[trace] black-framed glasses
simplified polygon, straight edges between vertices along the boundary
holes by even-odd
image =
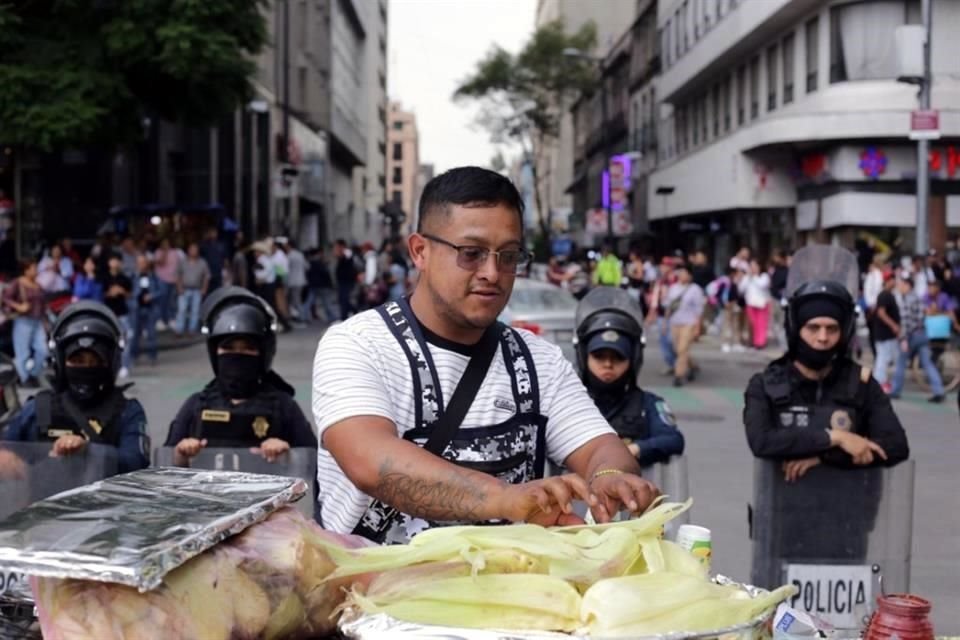
[[[498,270],[502,273],[515,274],[526,267],[531,259],[530,253],[522,249],[513,249],[494,251],[484,247],[464,245],[457,245],[446,240],[429,234],[420,234],[427,239],[450,247],[457,251],[457,265],[464,270],[477,271],[484,265],[491,254],[495,256]]]

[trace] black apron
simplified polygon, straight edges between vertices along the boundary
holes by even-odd
[[[41,391],[35,398],[37,439],[53,441],[64,435],[78,435],[94,443],[118,446],[120,437],[119,423],[127,401],[121,389],[114,389],[104,401],[93,407],[84,407],[73,401],[66,392]]]
[[[280,403],[283,398],[283,392],[269,388],[260,391],[252,397],[239,404],[234,404],[222,394],[216,382],[210,384],[202,391],[192,423],[191,437],[199,439],[207,439],[209,447],[253,447],[272,437],[280,437]]]
[[[545,434],[547,418],[540,413],[538,384],[533,359],[521,336],[510,327],[504,327],[500,337],[501,354],[511,379],[515,414],[508,420],[498,424],[458,430],[444,451],[443,458],[460,466],[489,474],[509,483],[519,484],[543,477],[546,451]],[[435,365],[420,327],[406,299],[386,303],[377,309],[389,329],[401,346],[411,367],[414,390],[415,427],[404,432],[403,438],[423,447],[444,408],[443,396]],[[416,534],[432,527],[462,524],[479,524],[475,522],[431,522],[402,513],[373,498],[353,532],[374,541],[389,544],[405,544]]]

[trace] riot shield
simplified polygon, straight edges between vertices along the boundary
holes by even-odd
[[[305,517],[313,519],[316,496],[316,474],[317,450],[312,448],[293,448],[273,462],[269,462],[259,454],[251,453],[248,448],[216,448],[208,447],[201,450],[190,462],[190,468],[199,469],[232,471],[300,478],[308,484],[309,489],[306,495],[294,505]],[[155,450],[153,460],[154,466],[173,466],[174,447],[160,447]]]
[[[828,245],[809,245],[797,251],[794,255],[790,265],[785,293],[788,300],[801,285],[814,281],[831,281],[838,282],[846,288],[854,300],[858,299],[859,285],[859,271],[856,256],[845,248]]]
[[[824,466],[815,467],[797,483],[786,483],[780,461],[755,460],[751,527],[752,553],[751,583],[768,589],[791,582],[800,591],[789,603],[792,607],[818,615],[839,629],[854,630],[861,629],[881,591],[889,593],[909,592],[913,509],[914,461],[906,461],[894,467],[846,469]]]

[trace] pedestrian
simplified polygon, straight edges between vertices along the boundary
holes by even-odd
[[[71,290],[67,281],[62,277],[58,271],[58,266],[56,261],[50,257],[43,257],[38,264],[38,270],[37,283],[49,297]]]
[[[675,283],[674,267],[675,261],[674,257],[665,256],[661,261],[659,269],[659,278],[654,284],[647,319],[647,324],[656,323],[660,349],[666,368],[663,372],[664,375],[673,376],[677,357],[670,330],[667,308],[670,287]]]
[[[743,278],[742,287],[746,310],[751,330],[753,348],[760,350],[766,348],[769,327],[771,298],[771,280],[769,275],[762,270],[758,260],[754,259],[750,263],[750,273]]]
[[[252,447],[254,452],[272,462],[292,447],[318,448],[317,438],[294,398],[294,389],[272,369],[276,351],[275,316],[267,302],[244,289],[227,286],[212,294],[204,303],[203,324],[209,360],[215,377],[203,390],[190,396],[178,412],[170,427],[165,445],[175,447],[174,464],[184,466],[205,447]]]
[[[237,231],[234,241],[234,253],[231,262],[231,285],[250,289],[250,280],[249,275],[250,267],[248,259],[248,249],[245,245],[245,237],[241,231]]]
[[[200,254],[207,265],[209,270],[210,276],[207,292],[210,293],[223,286],[223,274],[226,261],[226,252],[219,238],[218,232],[216,227],[209,227],[206,232],[203,241],[200,247]]]
[[[944,390],[941,377],[932,359],[929,341],[925,328],[926,313],[923,303],[914,291],[914,280],[908,272],[902,272],[898,286],[900,294],[899,307],[900,318],[899,353],[890,397],[899,398],[904,386],[906,367],[918,356],[933,394],[928,400],[932,403],[941,403],[944,399]]]
[[[64,257],[70,260],[72,269],[76,271],[81,267],[82,263],[81,257],[78,251],[74,248],[72,239],[68,237],[65,237],[60,239],[58,243],[62,249]]]
[[[815,280],[802,284],[791,297],[787,310],[788,353],[751,378],[745,394],[744,422],[748,443],[755,457],[780,461],[787,482],[796,482],[813,468],[821,464],[845,468],[860,466],[891,466],[908,458],[909,449],[905,432],[880,384],[870,376],[870,368],[862,367],[849,357],[849,345],[855,330],[856,314],[853,298],[840,282]]]
[[[90,300],[98,302],[103,302],[104,290],[96,272],[96,261],[91,257],[87,257],[83,263],[83,272],[78,275],[74,281],[73,292],[75,300]]]
[[[288,240],[284,248],[286,249],[289,267],[287,285],[288,309],[303,323],[309,323],[310,318],[304,303],[305,299],[304,292],[307,285],[307,263],[304,255],[293,242]]]
[[[183,336],[185,331],[194,335],[199,329],[200,319],[200,305],[209,288],[211,276],[209,266],[200,256],[199,245],[193,241],[188,247],[187,258],[179,263],[177,275],[178,309],[175,332],[179,336]]]
[[[287,301],[287,282],[289,275],[289,260],[285,250],[287,238],[279,237],[275,239],[267,239],[271,249],[270,257],[273,262],[276,276],[275,285],[275,291],[274,308],[285,327],[290,328],[289,321],[290,316]]]
[[[378,542],[403,543],[425,529],[452,524],[507,521],[551,525],[578,522],[569,512],[572,499],[585,499],[599,522],[606,522],[623,507],[635,513],[643,511],[657,496],[657,489],[639,476],[639,465],[596,408],[561,349],[526,331],[513,329],[496,322],[510,296],[516,275],[530,259],[523,247],[523,199],[506,177],[483,168],[457,168],[433,178],[424,188],[419,204],[418,229],[408,240],[411,258],[421,275],[411,298],[364,312],[326,330],[314,359],[313,411],[323,444],[318,453],[319,518],[326,529],[343,533],[353,532]],[[571,470],[570,474],[541,479],[546,458]]]
[[[673,386],[680,387],[686,382],[692,382],[700,370],[691,357],[691,348],[699,332],[700,324],[706,302],[704,291],[692,280],[692,274],[685,264],[679,263],[674,269],[677,280],[669,289],[666,300],[667,309],[666,314],[673,346],[676,354]]]
[[[614,252],[613,246],[609,243],[605,243],[602,250],[602,257],[597,264],[596,269],[593,275],[593,281],[594,285],[620,287],[622,279],[622,263]]]
[[[345,240],[337,239],[334,245],[334,251],[336,259],[335,275],[340,313],[340,319],[345,320],[355,311],[351,299],[352,294],[357,282],[358,272]]]
[[[577,331],[577,361],[582,380],[595,404],[642,467],[667,462],[671,456],[682,455],[685,444],[674,414],[663,398],[640,387],[637,382],[642,367],[644,346],[642,324],[644,316],[641,309],[625,291],[614,298],[615,302],[586,314]],[[591,301],[588,297],[580,305],[586,305]]]
[[[38,262],[33,259],[27,259],[21,262],[21,275],[3,290],[3,305],[6,312],[14,316],[12,337],[15,357],[15,365],[21,386],[25,388],[36,389],[40,387],[40,379],[47,360],[46,307],[44,292],[37,281],[38,273]],[[32,366],[27,368],[28,361],[32,361]]]
[[[316,303],[320,303],[323,309],[325,323],[330,324],[337,320],[337,316],[334,306],[336,295],[330,270],[323,248],[317,248],[310,252],[308,271],[307,275],[308,287],[308,293],[305,305],[308,315],[308,320],[315,317]]]
[[[129,278],[133,279],[137,271],[137,258],[139,254],[134,238],[128,235],[123,238],[121,242],[120,251],[123,273]]]
[[[3,435],[3,440],[52,443],[51,456],[80,455],[88,443],[115,446],[117,472],[124,473],[149,467],[149,456],[146,415],[139,401],[125,396],[115,383],[121,359],[123,328],[109,309],[102,304],[84,300],[68,307],[54,324],[51,335],[54,352],[54,381],[52,390],[44,390],[28,400],[11,421]]]
[[[147,351],[151,365],[155,365],[157,361],[157,332],[156,328],[161,298],[161,287],[159,281],[147,257],[142,253],[137,260],[137,273],[133,279],[132,304],[132,336],[131,352],[133,360],[140,357],[140,344],[144,331],[147,335]]]
[[[160,242],[159,248],[154,257],[154,270],[160,284],[159,316],[161,330],[174,327],[174,321],[176,316],[177,284],[177,277],[180,261],[179,253],[173,249],[169,237],[164,237]]]
[[[897,284],[895,274],[892,270],[888,270],[882,276],[883,286],[875,301],[871,318],[874,326],[872,332],[874,339],[875,360],[873,370],[873,376],[880,384],[885,393],[890,393],[892,388],[888,381],[889,368],[897,361],[899,344],[898,337],[900,333],[900,312],[894,292]]]
[[[56,268],[57,273],[64,279],[68,287],[72,284],[75,274],[74,264],[71,258],[67,257],[64,253],[60,243],[55,243],[50,247],[49,256]]]
[[[865,308],[865,317],[868,328],[871,349],[876,357],[877,353],[875,345],[876,339],[874,332],[878,324],[874,320],[878,303],[877,299],[884,288],[887,255],[883,254],[875,254],[863,282],[862,292]]]
[[[104,303],[116,317],[122,329],[123,340],[125,344],[122,355],[121,366],[118,372],[118,379],[128,378],[132,364],[132,349],[133,323],[130,310],[133,283],[122,271],[122,262],[120,256],[115,253],[108,259],[108,271],[103,278],[104,296]]]

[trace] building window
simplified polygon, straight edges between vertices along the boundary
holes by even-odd
[[[396,166],[393,170],[392,183],[396,185],[402,184],[402,168]]]
[[[723,82],[722,89],[722,95],[723,125],[725,133],[729,132],[731,128],[731,84],[734,78],[730,77]]]
[[[777,89],[778,85],[777,78],[778,48],[776,44],[767,50],[767,83],[768,99],[767,110],[770,112],[775,111],[777,107]]]
[[[702,128],[703,140],[704,144],[706,144],[708,140],[709,129],[708,118],[708,110],[709,94],[705,94],[702,99],[700,104],[701,114],[700,120]]]
[[[689,24],[691,16],[689,9],[689,0],[684,0],[682,7],[683,37],[683,49],[684,53],[690,50],[690,33],[691,29]]]
[[[715,10],[715,14],[718,22],[723,16],[723,0],[716,0]]]
[[[713,93],[712,109],[713,121],[713,137],[716,138],[720,135],[720,130],[721,92],[720,85],[718,84],[714,86]]]
[[[818,80],[819,56],[819,18],[814,18],[806,23],[806,91],[809,93],[817,90]]]
[[[759,114],[759,92],[760,70],[760,57],[756,56],[750,63],[750,119],[752,120],[757,118]]]
[[[669,20],[664,28],[659,31],[661,57],[664,68],[669,68]]]
[[[680,10],[677,10],[674,16],[674,23],[675,31],[674,36],[675,40],[674,47],[674,59],[679,60],[683,53],[681,49],[682,43],[682,34],[681,29],[682,23]]]
[[[678,106],[674,120],[674,128],[677,152],[681,153],[685,152],[685,140],[686,136],[685,127],[686,122],[685,117],[685,111],[683,107]]]
[[[694,33],[694,42],[698,41],[700,37],[701,26],[700,22],[700,18],[699,5],[702,0],[694,0],[694,4],[692,13],[692,17]]]
[[[850,3],[832,7],[830,11],[830,83],[848,81],[895,79],[897,75],[897,63],[896,48],[891,45],[895,38],[897,28],[904,25],[908,17],[907,3],[902,0],[874,0],[870,2]]]
[[[392,156],[393,160],[402,160],[403,154],[402,143],[393,143]]]
[[[393,124],[393,129],[396,130],[402,130],[405,124],[401,121],[395,121]]]
[[[692,142],[692,146],[695,147],[699,145],[700,138],[699,135],[700,128],[699,127],[699,105],[694,101],[689,106],[691,114]]]
[[[709,8],[710,0],[702,0],[703,6],[704,32],[705,33],[709,31],[711,24],[711,17]]]
[[[736,80],[737,120],[738,126],[742,126],[745,122],[746,106],[746,66],[741,66],[737,73]]]
[[[782,48],[782,64],[783,86],[784,93],[783,100],[784,105],[790,104],[793,100],[795,67],[795,35],[791,33],[784,38]]]
[[[392,193],[392,203],[398,206],[402,206],[402,191],[398,190],[394,190]]]
[[[839,7],[833,7],[830,11],[830,46],[829,79],[830,83],[842,82],[847,80],[846,67],[841,39],[841,31]]]

